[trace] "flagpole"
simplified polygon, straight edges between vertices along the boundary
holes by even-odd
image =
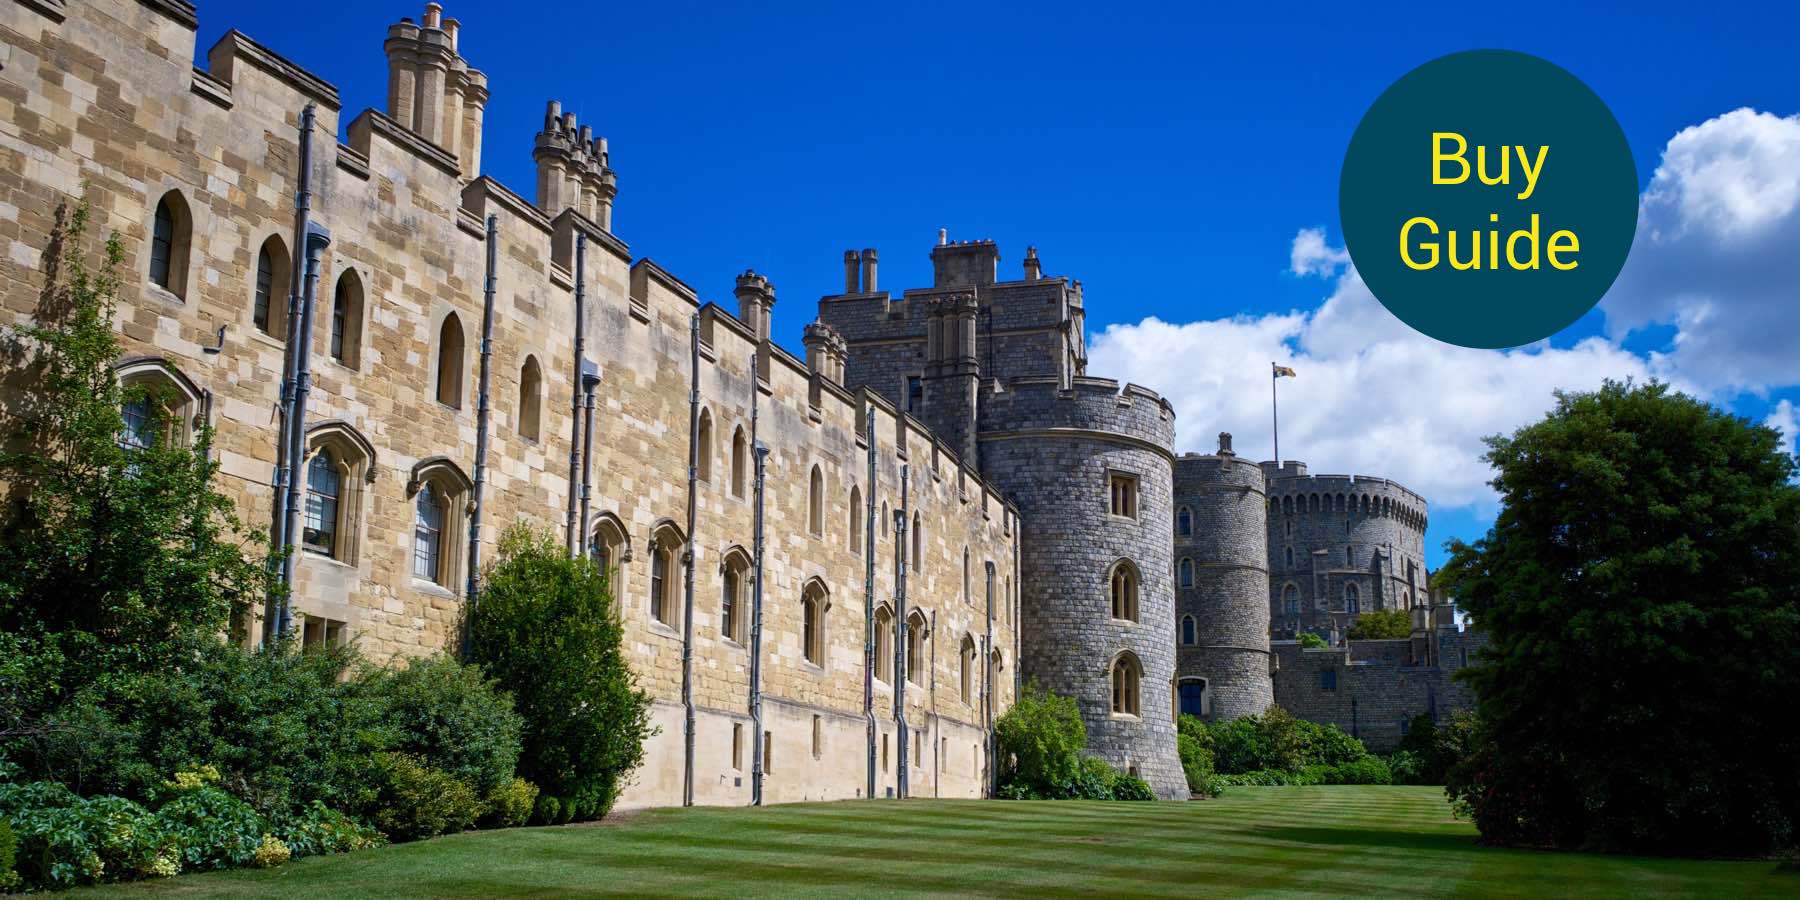
[[[1278,391],[1277,387],[1278,377],[1274,361],[1271,361],[1272,426],[1274,445],[1274,459],[1278,469],[1281,461],[1279,450],[1278,419]]]

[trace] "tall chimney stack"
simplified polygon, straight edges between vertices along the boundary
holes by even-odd
[[[844,294],[859,294],[859,277],[860,255],[855,249],[844,250],[844,271],[845,281]]]
[[[877,267],[877,251],[873,248],[865,248],[861,254],[862,276],[861,293],[874,293],[878,292]]]

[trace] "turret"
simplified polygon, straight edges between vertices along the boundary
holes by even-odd
[[[774,288],[767,278],[750,269],[736,277],[734,293],[739,303],[739,319],[753,331],[754,340],[760,343],[769,339],[771,314],[775,299]]]
[[[842,384],[847,360],[847,344],[838,332],[830,326],[820,322],[815,322],[805,326],[803,339],[808,369],[835,383]]]
[[[560,101],[548,101],[543,128],[534,140],[533,158],[537,165],[537,206],[547,214],[555,216],[565,209],[573,209],[605,230],[610,231],[613,205],[617,193],[615,173],[610,166],[607,138],[595,136],[591,126],[578,124],[575,113],[563,111]]]

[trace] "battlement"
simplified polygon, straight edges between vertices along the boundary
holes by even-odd
[[[1395,481],[1383,477],[1334,474],[1307,474],[1304,463],[1289,461],[1278,468],[1271,462],[1260,464],[1268,477],[1268,492],[1271,504],[1289,508],[1296,514],[1316,512],[1358,512],[1401,519],[1410,527],[1423,531],[1427,526],[1428,506],[1426,499]]]
[[[1172,405],[1153,390],[1133,383],[1121,386],[1118,380],[1083,376],[1071,379],[1066,388],[1054,377],[1017,378],[1005,383],[990,381],[983,384],[980,430],[983,434],[1014,432],[1024,430],[1071,430],[1120,435],[1153,445],[1159,451],[1172,457],[1175,417]]]

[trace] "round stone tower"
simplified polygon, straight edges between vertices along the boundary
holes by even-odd
[[[1426,601],[1427,582],[1423,551],[1427,517],[1426,500],[1389,479],[1365,476],[1308,474],[1305,463],[1290,461],[1280,464],[1262,462],[1268,493],[1269,602],[1273,636],[1293,640],[1300,632],[1311,631],[1336,644],[1363,611],[1409,607]]]
[[[1177,645],[1176,683],[1178,711],[1211,720],[1222,721],[1266,711],[1273,703],[1269,638],[1270,626],[1266,494],[1263,468],[1232,453],[1230,434],[1221,433],[1217,454],[1186,453],[1174,463]]]
[[[1053,376],[1015,379],[1000,388],[990,381],[981,386],[979,449],[983,473],[1018,505],[1021,515],[1021,673],[1026,680],[1077,700],[1087,729],[1090,751],[1117,767],[1143,776],[1159,798],[1182,799],[1190,794],[1176,753],[1172,693],[1175,671],[1175,606],[1173,584],[1173,410],[1151,390],[1106,379],[1073,376],[1066,387]]]

